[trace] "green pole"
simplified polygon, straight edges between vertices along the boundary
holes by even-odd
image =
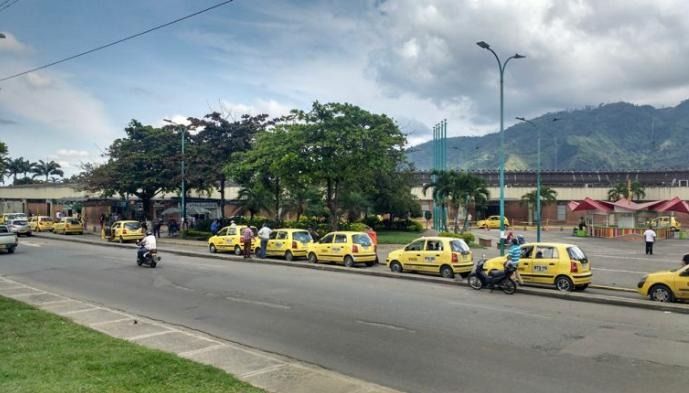
[[[181,185],[181,189],[182,195],[181,194],[182,222],[183,224],[186,223],[186,216],[185,183],[185,130],[182,126],[181,131],[181,149],[182,153],[181,166],[182,181]]]
[[[542,218],[541,209],[541,132],[540,127],[537,127],[537,179],[536,202],[537,226],[537,242],[541,242],[541,222]]]

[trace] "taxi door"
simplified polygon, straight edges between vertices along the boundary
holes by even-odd
[[[557,248],[552,246],[541,246],[537,245],[534,250],[532,255],[530,277],[532,278],[531,282],[547,284],[552,284],[556,276],[560,273],[569,273],[569,261],[567,261],[567,267],[566,271],[562,271],[563,265],[559,263],[559,256]]]
[[[332,254],[331,250],[332,244],[335,234],[333,233],[329,233],[322,237],[318,242],[313,244],[313,248],[316,254],[319,261],[323,260],[326,261],[332,260]]]
[[[420,271],[429,272],[438,272],[440,267],[441,263],[442,256],[444,252],[444,247],[442,239],[427,239],[424,250],[421,252],[421,256]]]
[[[31,230],[32,231],[37,232],[38,230],[38,217],[34,216],[29,219],[28,223]]]
[[[238,226],[236,227],[228,227],[227,234],[223,238],[225,244],[227,248],[231,250],[235,248],[236,244],[243,248],[243,245],[241,239],[241,234],[245,226]]]
[[[674,291],[678,298],[685,299],[689,299],[689,265],[683,269],[680,269],[675,277],[675,289]]]
[[[339,262],[343,260],[345,255],[351,251],[351,246],[348,240],[348,234],[338,234],[336,233],[334,237],[333,242],[330,249],[331,253],[330,260],[333,261]]]
[[[229,227],[226,227],[221,229],[216,233],[216,237],[214,240],[214,244],[217,250],[228,250],[227,235]]]
[[[488,223],[488,227],[492,229],[495,229],[500,227],[500,218],[495,216],[491,216],[489,219]]]
[[[425,246],[425,239],[421,239],[413,242],[406,246],[404,250],[400,255],[399,259],[404,269],[412,270],[416,270],[420,267],[418,265],[422,263],[422,257],[421,253]]]
[[[266,248],[267,255],[273,255],[282,256],[287,248],[289,239],[286,231],[273,231],[270,235]]]

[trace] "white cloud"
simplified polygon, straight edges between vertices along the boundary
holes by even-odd
[[[272,99],[265,100],[263,99],[258,99],[252,104],[235,103],[223,100],[220,103],[222,111],[234,118],[239,119],[244,114],[254,115],[265,114],[272,118],[278,117],[289,114],[294,107],[289,105],[278,102]]]
[[[25,44],[19,41],[13,34],[4,32],[5,38],[0,40],[0,52],[6,52],[14,54],[25,55],[33,53],[33,50]]]

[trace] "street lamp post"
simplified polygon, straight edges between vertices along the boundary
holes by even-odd
[[[496,52],[490,48],[489,44],[483,41],[480,41],[476,43],[480,48],[490,51],[495,57],[498,63],[500,76],[500,152],[499,157],[500,161],[499,176],[500,200],[499,206],[500,210],[500,255],[503,256],[505,247],[504,204],[504,169],[505,163],[504,130],[504,72],[506,67],[510,60],[515,59],[519,59],[527,57],[516,53],[506,59],[503,64]]]
[[[182,178],[181,183],[181,209],[182,221],[181,225],[183,226],[187,219],[186,214],[186,205],[185,196],[186,192],[185,187],[185,127],[172,121],[168,119],[162,119],[166,122],[176,126],[181,130],[181,151],[182,155],[181,160],[181,174]]]
[[[537,233],[537,242],[541,242],[541,230],[542,226],[541,223],[542,219],[541,202],[541,131],[540,127],[533,122],[522,117],[516,117],[517,120],[528,123],[535,127],[537,131],[537,178],[536,201],[536,211]],[[560,120],[559,118],[553,118],[552,121],[554,122]]]

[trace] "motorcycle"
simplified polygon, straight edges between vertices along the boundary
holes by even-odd
[[[491,291],[497,288],[502,290],[506,294],[514,294],[517,288],[516,283],[511,277],[516,270],[512,264],[506,263],[505,265],[505,269],[501,271],[492,271],[487,274],[484,272],[483,267],[486,261],[485,254],[477,263],[475,269],[468,277],[468,282],[470,287],[476,290],[479,290],[485,287],[490,289]]]
[[[143,255],[143,257],[139,257],[137,252],[137,265],[139,266],[146,265],[154,269],[161,260],[161,257],[157,255],[157,250],[153,250],[147,250]]]

